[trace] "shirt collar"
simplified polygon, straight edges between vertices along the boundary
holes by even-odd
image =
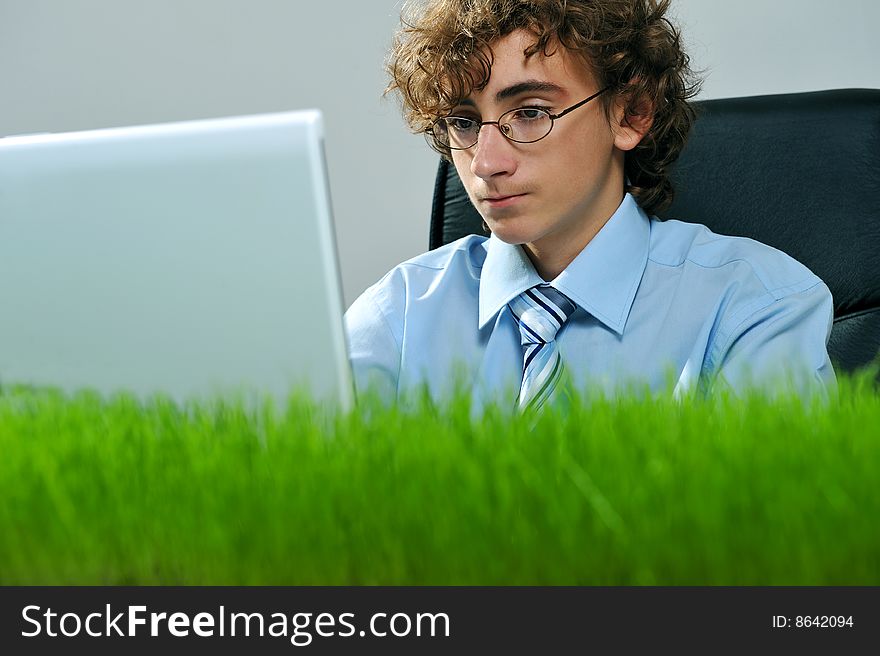
[[[621,336],[647,263],[650,235],[650,220],[631,195],[627,193],[619,207],[602,228],[561,274],[549,284],[565,294],[580,307]],[[544,282],[521,247],[503,242],[492,235],[487,243],[487,254],[482,270],[479,294],[479,328],[483,327],[510,301],[525,290]]]

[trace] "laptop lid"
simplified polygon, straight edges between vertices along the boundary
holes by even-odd
[[[320,112],[314,110],[252,116],[0,139],[0,382],[54,386],[69,391],[90,387],[104,393],[126,390],[143,397],[159,391],[180,400],[251,391],[268,393],[283,401],[294,387],[306,387],[315,398],[351,407],[353,389],[344,335],[342,295],[331,215]]]

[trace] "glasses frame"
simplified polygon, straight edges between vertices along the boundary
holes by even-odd
[[[548,111],[539,107],[517,107],[505,112],[495,121],[485,121],[477,123],[476,138],[474,142],[467,147],[453,146],[449,144],[443,144],[438,141],[434,128],[441,121],[445,121],[449,119],[458,118],[465,120],[474,120],[467,117],[460,117],[453,114],[436,119],[431,126],[425,129],[425,135],[433,147],[441,152],[445,150],[467,150],[477,145],[480,131],[484,125],[495,125],[503,137],[514,143],[535,143],[547,137],[555,126],[555,121],[586,104],[611,88],[607,86],[581,101],[563,110],[556,114],[552,114]],[[545,134],[537,139],[525,141],[514,139],[506,134],[501,125],[502,119],[507,115],[525,109],[544,112],[550,119],[550,127]]]

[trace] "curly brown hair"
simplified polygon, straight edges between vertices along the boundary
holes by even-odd
[[[638,146],[625,154],[626,188],[649,214],[659,211],[671,204],[674,192],[667,173],[683,148],[696,114],[688,100],[698,93],[700,81],[689,65],[689,58],[683,50],[679,30],[665,17],[671,0],[432,0],[408,5],[386,66],[391,79],[385,93],[399,92],[406,121],[414,132],[423,132],[473,91],[487,86],[492,68],[492,42],[522,28],[535,34],[535,43],[523,53],[527,58],[537,53],[551,55],[557,43],[581,56],[602,88],[609,87],[613,92],[601,96],[607,115],[616,96],[624,98],[626,117],[637,116],[650,106],[654,122]],[[451,153],[440,151],[448,159]]]

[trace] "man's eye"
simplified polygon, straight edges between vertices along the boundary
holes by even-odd
[[[548,113],[546,110],[535,108],[521,108],[511,112],[511,116],[512,120],[522,121],[526,122],[531,121],[541,120],[547,117]]]
[[[467,118],[459,117],[450,117],[446,119],[447,126],[452,130],[459,132],[466,132],[472,130],[476,124],[476,121]]]

